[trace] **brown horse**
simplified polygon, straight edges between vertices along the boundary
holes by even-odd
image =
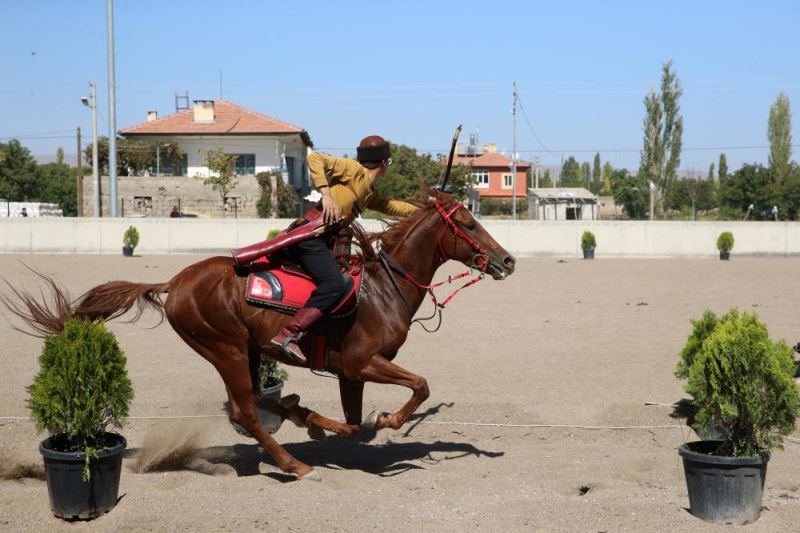
[[[268,407],[279,415],[309,429],[311,436],[323,436],[326,429],[347,438],[363,428],[400,428],[430,393],[425,379],[392,362],[410,330],[411,320],[428,292],[422,286],[430,284],[436,270],[450,258],[488,273],[495,279],[503,279],[514,272],[515,259],[495,241],[464,207],[442,192],[430,191],[430,196],[413,215],[391,225],[385,232],[368,235],[358,232],[364,264],[362,298],[355,312],[346,318],[328,318],[314,329],[324,334],[331,349],[328,369],[339,378],[341,400],[347,423],[336,422],[292,403],[274,403]],[[147,305],[164,315],[183,340],[217,369],[225,385],[230,404],[229,418],[244,427],[269,452],[281,470],[301,478],[319,479],[314,469],[292,457],[260,424],[253,396],[256,370],[263,354],[288,365],[293,363],[269,343],[289,317],[282,313],[248,304],[244,299],[246,275],[229,257],[214,257],[187,267],[166,283],[148,284],[114,281],[95,287],[71,303],[50,281],[56,299],[53,308],[40,304],[27,294],[14,291],[22,298],[25,309],[17,305],[14,312],[40,333],[58,332],[69,315],[95,320],[117,318],[137,304],[136,320]],[[362,399],[364,382],[402,385],[414,391],[407,403],[394,413],[372,413],[362,425]],[[373,249],[375,242],[385,254],[382,260]],[[158,295],[169,293],[163,305]]]

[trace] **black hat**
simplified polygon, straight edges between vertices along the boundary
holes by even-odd
[[[381,137],[376,135],[372,135],[364,138],[360,143],[357,149],[357,159],[360,163],[375,162],[379,162],[391,158],[391,149],[389,143]]]

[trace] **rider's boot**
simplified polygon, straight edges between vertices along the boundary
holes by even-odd
[[[311,326],[324,315],[321,311],[313,307],[299,309],[296,314],[271,341],[272,344],[281,347],[284,354],[292,359],[297,364],[303,366],[308,366],[308,359],[303,353],[298,344],[299,340]]]

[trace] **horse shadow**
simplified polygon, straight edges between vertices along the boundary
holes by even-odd
[[[380,444],[369,444],[376,436],[376,431],[363,431],[348,440],[334,436],[322,441],[311,441],[286,443],[282,446],[294,456],[313,467],[341,470],[356,470],[382,477],[391,477],[415,470],[423,470],[429,466],[470,456],[494,458],[503,456],[504,452],[483,450],[469,443],[438,440],[431,442],[397,442],[390,440]],[[234,470],[238,477],[264,475],[283,482],[294,480],[293,476],[274,471],[263,475],[258,466],[263,462],[277,468],[276,462],[256,443],[227,446],[212,446],[198,449],[184,460],[173,461],[148,471],[189,470],[214,475],[220,465],[226,465]],[[426,418],[453,404],[441,404],[409,418],[410,425],[401,435],[407,438]],[[139,454],[139,449],[128,449],[125,455],[131,459]]]

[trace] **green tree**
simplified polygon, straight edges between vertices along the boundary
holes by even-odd
[[[627,169],[616,169],[610,179],[613,195],[616,204],[622,205],[625,212],[630,219],[644,219],[648,213],[649,199],[649,192],[647,180],[643,177],[638,175],[634,176],[629,175]]]
[[[789,174],[791,153],[791,112],[789,99],[782,91],[770,109],[768,125],[768,136],[770,144],[769,165],[776,183],[780,187]]]
[[[720,205],[728,210],[737,218],[743,218],[748,211],[749,206],[753,204],[753,208],[749,215],[750,219],[760,220],[767,219],[772,205],[773,185],[769,169],[757,164],[745,164],[739,170],[728,176],[726,180],[720,184]]]
[[[57,149],[56,154],[56,163],[59,164],[63,164],[64,162],[64,152],[63,147],[59,146]]]
[[[98,169],[101,175],[108,175],[109,151],[109,141],[107,136],[100,136],[97,143],[98,147]],[[89,167],[93,166],[93,146],[90,142],[84,150],[84,157]]]
[[[0,143],[0,149],[5,156],[0,163],[0,198],[5,198],[11,201],[37,201],[41,190],[37,178],[37,166],[29,150],[16,139],[12,139],[9,143],[5,144]]]
[[[613,167],[610,162],[606,161],[603,166],[602,170],[603,184],[603,188],[602,190],[603,194],[611,194],[612,187],[611,186],[611,179],[614,172]]]
[[[553,181],[551,175],[550,169],[545,169],[544,173],[541,176],[540,174],[539,185],[540,188],[551,188],[553,185]]]
[[[594,157],[592,171],[592,192],[598,193],[602,188],[602,171],[600,154],[596,153]]]
[[[392,164],[384,176],[377,181],[376,190],[382,195],[388,198],[409,198],[420,192],[420,185],[434,186],[438,184],[443,171],[442,162],[429,154],[419,154],[416,149],[405,145],[398,145],[392,144]],[[448,183],[448,190],[463,198],[467,191],[474,182],[469,167],[463,166],[453,166]]]
[[[725,153],[721,153],[719,157],[718,172],[719,181],[724,181],[728,174],[728,170],[727,161]]]
[[[580,165],[574,157],[570,156],[562,165],[561,173],[559,177],[559,187],[579,187],[583,186],[583,179]]]
[[[708,181],[713,182],[715,178],[715,166],[713,162],[712,162],[709,167],[708,176],[708,178],[707,176]]]
[[[582,186],[587,188],[587,189],[591,187],[592,174],[591,165],[587,162],[582,163],[582,172],[583,182]]]
[[[77,186],[76,169],[62,163],[50,163],[43,165],[39,165],[37,169],[37,178],[40,184],[40,190],[37,200],[42,202],[58,204],[62,209],[64,216],[77,216]]]
[[[238,180],[234,173],[234,166],[237,156],[232,154],[226,154],[222,147],[217,147],[207,151],[205,155],[205,162],[209,170],[209,176],[205,177],[203,184],[209,186],[220,194],[222,212],[224,217],[225,201],[229,194],[238,184]]]
[[[676,180],[682,145],[683,118],[680,112],[679,100],[682,94],[681,84],[672,68],[672,60],[663,63],[660,93],[650,90],[645,99],[644,139],[639,174],[654,183],[660,196],[664,199],[670,187]]]

